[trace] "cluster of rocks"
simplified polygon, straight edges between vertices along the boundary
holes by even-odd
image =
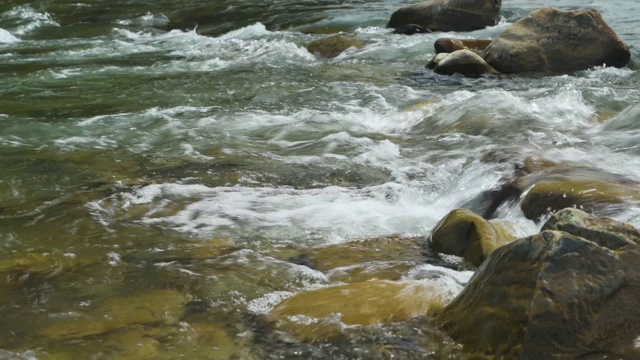
[[[619,349],[633,349],[633,344],[640,331],[640,232],[630,225],[604,217],[595,216],[574,208],[567,208],[554,213],[538,234],[514,240],[513,232],[501,222],[487,220],[468,210],[459,209],[451,212],[434,228],[425,245],[433,251],[463,257],[469,264],[477,266],[476,272],[461,292],[453,299],[438,297],[436,289],[422,283],[400,281],[392,276],[376,280],[362,281],[300,293],[278,304],[269,315],[281,330],[296,334],[300,341],[321,341],[336,336],[344,325],[368,325],[409,320],[417,316],[428,316],[453,339],[463,344],[466,353],[505,359],[553,359],[580,358],[594,354],[621,354]],[[390,255],[379,253],[380,248],[404,248],[402,240],[394,246],[392,239],[363,243],[373,247],[367,251],[364,246],[360,255],[380,259]],[[329,247],[312,256],[319,259],[332,253]]]
[[[564,11],[550,7],[543,7],[533,11],[504,30],[494,39],[456,39],[444,38],[435,42],[436,55],[427,67],[442,75],[461,74],[465,76],[475,77],[485,74],[536,74],[549,75],[564,74],[600,66],[624,67],[630,62],[630,52],[628,47],[607,24],[600,12],[594,9]],[[397,33],[409,35],[442,31],[466,32],[496,25],[500,16],[501,0],[431,0],[404,7],[393,13],[387,25]],[[322,57],[334,57],[350,47],[363,47],[363,43],[354,37],[340,35],[323,39],[309,45],[310,52]]]

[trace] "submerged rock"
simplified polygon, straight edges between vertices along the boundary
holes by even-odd
[[[583,70],[597,66],[607,66],[622,67],[626,66],[630,58],[629,48],[606,23],[599,11],[595,9],[564,11],[549,7],[535,10],[502,32],[484,51],[483,57],[495,69],[503,73],[527,73],[560,74]]]
[[[358,282],[375,279],[398,280],[411,268],[424,262],[425,258],[422,254],[421,239],[395,236],[393,237],[383,237],[326,246],[304,250],[300,253],[291,256],[286,259],[297,264],[304,265],[327,274],[328,278],[332,281],[349,282]]]
[[[434,46],[436,54],[443,53],[451,53],[458,50],[470,50],[480,55],[491,42],[493,40],[487,39],[468,39],[446,38],[441,38],[436,40]]]
[[[358,325],[365,326],[383,323],[405,321],[415,316],[431,314],[442,309],[445,300],[441,294],[428,283],[414,282],[396,282],[380,280],[375,280],[319,289],[298,294],[282,302],[274,308],[270,314],[271,318],[276,322],[278,328],[294,334],[298,339],[306,341],[316,341],[340,336],[341,327],[345,325]]]
[[[72,339],[101,334],[132,325],[155,324],[173,324],[178,323],[184,312],[186,303],[191,300],[191,296],[172,290],[154,290],[127,297],[117,297],[109,299],[94,309],[86,316],[62,320],[57,323],[42,329],[41,334],[52,340]]]
[[[470,50],[465,49],[455,51],[443,57],[437,61],[434,59],[430,64],[435,63],[433,69],[437,74],[448,75],[459,74],[470,77],[477,77],[483,74],[497,74],[497,71],[488,64],[477,54]]]
[[[339,55],[346,50],[352,47],[361,48],[365,45],[363,41],[353,36],[340,35],[336,35],[330,37],[314,41],[306,45],[307,50],[311,53],[322,58],[333,58]]]
[[[516,239],[501,223],[492,223],[471,211],[463,209],[457,209],[452,211],[439,222],[434,228],[429,237],[429,246],[436,252],[459,256],[463,257],[466,261],[475,266],[479,266],[494,250],[507,243]]]
[[[464,344],[466,351],[482,353],[505,359],[556,359],[577,358],[588,354],[613,352],[624,346],[630,346],[640,333],[640,258],[640,232],[629,225],[609,219],[594,217],[575,209],[565,209],[555,214],[544,227],[545,231],[533,236],[517,240],[498,249],[485,261],[460,295],[437,316],[437,323],[455,339]]]
[[[501,0],[432,0],[404,7],[393,13],[386,27],[397,29],[410,24],[414,24],[432,31],[470,31],[479,29],[496,24],[498,19],[501,5]]]

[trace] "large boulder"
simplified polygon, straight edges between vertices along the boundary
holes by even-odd
[[[564,11],[555,8],[545,7],[533,11],[524,18],[516,22],[500,34],[485,50],[483,56],[489,64],[502,73],[527,73],[560,74],[582,70],[597,66],[625,67],[629,61],[630,55],[628,47],[607,24],[600,13],[596,9]]]
[[[407,25],[414,24],[432,31],[470,31],[479,29],[496,24],[498,19],[501,5],[501,0],[431,0],[424,2],[407,6],[400,9],[393,13],[389,21],[387,26],[391,28],[397,29]]]
[[[542,232],[533,236],[517,240],[498,249],[483,263],[464,290],[437,317],[438,324],[455,339],[464,344],[466,351],[482,353],[504,359],[574,359],[596,353],[604,354],[632,348],[633,342],[640,333],[640,232],[629,225],[609,219],[595,217],[575,209],[565,209],[555,214],[545,225]]]
[[[503,224],[495,222],[489,222],[477,214],[469,210],[463,209],[457,209],[452,211],[448,214],[435,226],[428,239],[429,245],[433,251],[463,257],[466,261],[475,266],[479,266],[492,252],[501,246],[516,239]]]
[[[474,52],[467,49],[457,50],[438,60],[438,55],[443,54],[444,53],[437,54],[435,58],[426,66],[428,67],[433,66],[434,73],[435,72],[442,75],[447,75],[460,74],[469,77],[478,77],[484,74],[497,74],[497,71],[484,61],[484,59]]]

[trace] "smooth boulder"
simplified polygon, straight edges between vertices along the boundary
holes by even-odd
[[[502,224],[489,222],[477,214],[469,210],[463,209],[457,209],[452,211],[448,214],[435,226],[428,239],[428,243],[432,250],[438,253],[443,253],[462,257],[469,263],[475,266],[481,265],[488,256],[498,248],[507,243],[516,239]]]
[[[526,73],[555,74],[564,74],[599,66],[625,67],[630,59],[629,48],[606,23],[599,11],[594,9],[565,11],[550,7],[545,7],[533,11],[498,35],[496,39],[484,50],[483,57],[488,63],[501,73],[517,74]]]
[[[407,6],[400,9],[393,13],[388,23],[387,27],[397,29],[407,25],[414,24],[431,31],[471,31],[495,25],[498,21],[501,4],[501,0],[433,0]]]
[[[465,49],[455,51],[440,59],[437,63],[433,60],[429,64],[435,63],[433,67],[434,72],[443,75],[447,75],[460,74],[469,77],[478,77],[484,74],[497,74],[497,71],[484,61],[484,59],[477,54],[470,50]]]
[[[447,296],[429,283],[417,281],[399,282],[380,280],[375,280],[323,288],[300,293],[283,301],[272,310],[269,315],[277,328],[293,335],[298,339],[304,341],[318,341],[340,337],[344,326],[366,326],[385,323],[406,321],[413,317],[423,315],[430,315],[442,309],[444,303],[448,301]]]
[[[629,225],[609,219],[596,217],[575,209],[564,209],[553,216],[545,225],[542,232],[533,236],[517,240],[498,249],[483,263],[464,290],[436,318],[438,324],[454,338],[465,346],[465,351],[482,353],[504,359],[572,359],[595,354],[607,354],[630,348],[640,333],[640,233]]]

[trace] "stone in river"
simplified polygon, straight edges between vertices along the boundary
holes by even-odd
[[[447,214],[434,228],[428,239],[429,246],[436,252],[459,256],[463,257],[466,261],[475,266],[479,266],[494,250],[516,238],[501,224],[488,221],[471,211],[463,209],[456,209]]]
[[[191,296],[183,294],[177,291],[165,289],[147,291],[146,292],[126,297],[116,297],[108,299],[85,316],[56,321],[56,323],[42,329],[41,334],[50,339],[59,340],[79,338],[106,333],[132,325],[157,324],[173,324],[178,323],[184,312],[186,303],[191,300]]]
[[[434,63],[433,71],[439,74],[446,75],[460,74],[469,77],[477,77],[484,74],[497,74],[498,72],[485,62],[483,58],[471,50],[464,49],[455,51],[440,59],[436,63],[435,59],[429,64]]]
[[[455,51],[465,49],[470,50],[480,55],[484,50],[491,42],[493,40],[487,39],[468,39],[446,38],[438,38],[434,44],[436,54],[443,53],[451,53]]]
[[[431,0],[403,7],[393,13],[388,23],[387,27],[397,29],[407,25],[413,24],[432,31],[471,31],[495,25],[498,21],[501,4],[501,0]]]
[[[629,48],[608,25],[599,11],[594,9],[563,11],[549,6],[535,10],[503,31],[485,50],[483,54],[484,59],[499,72],[514,74],[529,73],[552,74],[564,74],[599,66],[625,67],[630,59]]]
[[[363,41],[353,36],[339,35],[329,37],[314,41],[306,45],[307,50],[311,53],[321,58],[333,58],[339,55],[346,50],[352,47],[357,48],[361,48],[365,45]]]
[[[465,347],[465,351],[481,353],[503,359],[574,359],[598,353],[605,354],[632,347],[633,342],[640,334],[640,232],[632,226],[609,219],[596,217],[575,209],[564,209],[553,216],[545,225],[541,233],[509,243],[493,252],[478,270],[462,292],[435,318],[440,326]]]
[[[405,321],[415,316],[432,314],[441,309],[446,300],[443,295],[427,283],[417,282],[395,282],[383,280],[375,280],[319,289],[301,293],[283,301],[274,308],[270,314],[278,329],[286,331],[305,341],[319,341],[332,338],[339,338],[341,334],[341,328],[345,325],[357,325],[364,326],[392,322]]]

